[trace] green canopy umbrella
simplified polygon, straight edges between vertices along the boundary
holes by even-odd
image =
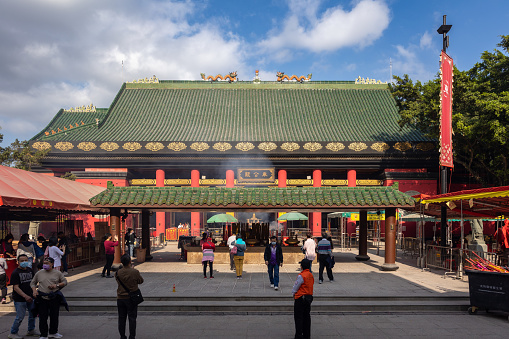
[[[297,212],[290,212],[282,215],[277,219],[278,221],[285,220],[291,221],[296,220],[308,220],[308,217],[301,213]]]
[[[234,222],[238,222],[238,220],[234,217],[228,214],[218,214],[213,216],[207,220],[207,223],[219,223]]]

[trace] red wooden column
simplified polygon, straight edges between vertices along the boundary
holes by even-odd
[[[321,236],[322,224],[322,212],[312,212],[311,224],[310,231],[312,232],[313,236]],[[322,174],[321,170],[314,170],[313,173],[313,187],[321,187],[322,175]]]
[[[159,236],[162,232],[164,235],[166,226],[165,223],[165,212],[156,212],[156,232],[155,236]],[[156,187],[164,187],[165,173],[165,171],[161,169],[157,169],[159,170],[156,170]]]
[[[356,170],[348,170],[347,175],[348,187],[356,187]]]
[[[234,171],[232,170],[227,170],[226,173],[226,187],[229,188],[233,188],[234,186],[234,176],[235,178]]]
[[[287,187],[287,174],[286,170],[279,170],[278,173],[278,187],[282,188]]]
[[[120,264],[121,250],[122,245],[120,237],[120,226],[121,228],[120,219],[120,208],[111,208],[110,211],[110,232],[113,239],[116,235],[117,237],[120,245],[115,247],[114,262],[112,263],[116,264]]]
[[[381,266],[381,270],[388,271],[395,271],[400,267],[395,264],[396,256],[396,208],[386,208],[385,211],[385,263]]]
[[[191,236],[198,236],[200,235],[201,227],[201,213],[199,212],[191,212]],[[191,173],[191,187],[199,187],[200,173],[198,170],[192,170]]]
[[[368,250],[367,244],[368,232],[367,215],[367,211],[362,209],[359,213],[359,255],[356,256],[356,259],[360,261],[366,261],[370,259],[370,258],[367,254],[367,248]]]

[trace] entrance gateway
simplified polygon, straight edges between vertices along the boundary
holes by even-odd
[[[204,226],[203,212],[215,210],[228,212],[261,210],[273,213],[294,210],[309,212],[310,231],[315,235],[319,234],[327,219],[324,212],[382,209],[368,199],[355,206],[347,205],[351,195],[364,190],[370,192],[398,182],[400,192],[415,191],[425,194],[436,194],[438,149],[436,143],[410,127],[400,128],[397,107],[387,85],[365,81],[312,81],[307,77],[274,78],[270,81],[239,81],[239,75],[224,82],[219,77],[209,80],[185,81],[160,80],[156,77],[123,84],[108,108],[97,108],[92,105],[61,109],[43,130],[31,139],[31,148],[49,150],[39,170],[58,176],[70,171],[78,181],[106,187],[109,180],[114,184],[113,190],[127,189],[125,199],[129,200],[136,190],[145,201],[134,198],[139,210],[150,209],[155,213],[156,234],[164,233],[166,226],[175,226],[175,212],[184,211],[191,213],[190,224],[192,235],[198,235]],[[153,207],[159,203],[143,193],[161,191],[160,199],[183,198],[182,204]],[[224,198],[222,190],[236,191],[240,200],[229,205],[206,203]],[[294,199],[278,203],[279,190],[300,192]],[[127,211],[120,203],[111,202],[113,216]],[[91,217],[83,222],[92,234],[94,223],[102,220]],[[264,205],[265,199],[271,198],[276,192],[276,204]],[[126,213],[126,227],[133,226],[133,217]],[[355,232],[355,221],[347,224],[349,234]],[[340,199],[332,206],[326,199],[336,199]],[[209,200],[201,199],[206,193]]]

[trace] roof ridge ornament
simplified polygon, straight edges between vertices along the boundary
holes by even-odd
[[[367,77],[366,79],[360,77],[360,76],[355,80],[355,84],[387,84],[387,80],[386,82],[383,82],[380,80],[371,79]]]
[[[223,76],[219,74],[215,76],[216,77],[209,75],[207,78],[205,73],[200,73],[202,80],[207,81],[215,82],[220,81],[228,81],[229,83],[238,81],[237,80],[237,71],[233,71],[231,72],[223,77]]]
[[[133,80],[132,82],[126,82],[129,83],[159,83],[159,79],[154,75],[150,78],[145,77],[144,79]]]
[[[91,103],[92,104],[85,106],[86,105],[79,106],[81,107],[77,106],[76,108],[72,107],[69,109],[64,109],[63,111],[67,113],[68,112],[96,112],[96,106],[95,106]]]
[[[283,72],[279,72],[279,70],[276,74],[278,83],[286,80],[287,81],[294,81],[299,82],[301,83],[310,81],[312,77],[312,73],[309,73],[306,78],[306,76],[301,76],[299,77],[295,75],[293,75],[290,77]]]

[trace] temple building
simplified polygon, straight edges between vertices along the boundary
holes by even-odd
[[[419,131],[408,127],[400,128],[397,107],[387,85],[373,80],[339,81],[310,81],[311,76],[287,76],[279,72],[273,81],[261,81],[257,75],[253,81],[238,81],[236,72],[223,76],[202,76],[203,80],[193,81],[160,80],[155,77],[124,83],[108,108],[97,108],[92,105],[60,110],[46,127],[31,139],[33,149],[51,149],[38,170],[58,177],[70,171],[78,181],[106,187],[110,180],[115,187],[139,186],[152,187],[284,188],[299,187],[375,187],[390,186],[397,182],[400,192],[436,194],[438,185],[438,142],[427,138]],[[208,211],[202,209],[194,211],[163,211],[153,213],[151,222],[156,234],[164,233],[166,228],[188,221],[192,235],[198,235],[206,222]],[[309,213],[308,227],[316,236],[327,226],[327,215],[318,206]],[[83,225],[93,234],[94,224],[103,222],[100,216],[88,216]],[[276,221],[278,211],[255,216],[267,222]],[[240,222],[254,216],[252,212],[236,212]],[[355,221],[350,221],[347,233],[355,232]],[[126,220],[128,226],[138,222],[130,215]]]

